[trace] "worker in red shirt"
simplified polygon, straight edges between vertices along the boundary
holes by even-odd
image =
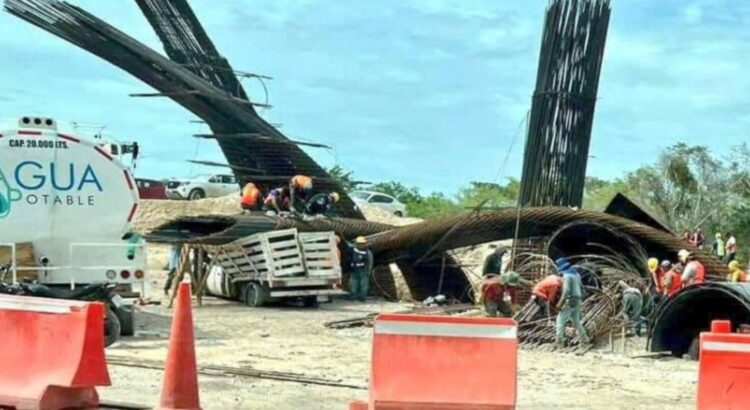
[[[682,287],[682,266],[679,264],[675,264],[672,269],[667,272],[663,279],[662,285],[663,291],[663,295],[666,297],[670,297],[679,292]]]
[[[671,267],[671,262],[665,260],[660,265],[657,258],[650,258],[648,261],[648,268],[651,274],[654,287],[659,294],[663,294],[662,282],[664,276]]]
[[[240,204],[244,214],[245,211],[260,211],[263,203],[261,199],[261,193],[259,189],[253,183],[248,181],[244,186],[241,192],[241,199]]]
[[[483,303],[488,316],[491,317],[510,317],[513,313],[512,306],[516,299],[516,288],[520,283],[520,278],[518,274],[514,272],[507,272],[501,275],[493,274],[485,274],[480,291],[480,303]]]
[[[696,284],[701,284],[705,282],[705,267],[697,258],[696,254],[685,249],[681,249],[678,254],[678,257],[681,263],[685,266],[681,278],[683,287],[684,287]]]
[[[551,308],[555,303],[563,284],[563,280],[562,277],[555,274],[550,274],[535,285],[532,291],[532,299],[537,306],[545,313],[548,319],[551,317]]]

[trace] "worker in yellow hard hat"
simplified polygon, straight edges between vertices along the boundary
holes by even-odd
[[[728,264],[729,269],[730,273],[727,278],[727,281],[733,283],[742,282],[746,282],[747,278],[746,273],[742,270],[739,262],[735,260]]]
[[[368,294],[370,277],[374,264],[373,252],[368,248],[368,240],[361,236],[356,238],[354,247],[350,247],[350,252],[349,265],[351,276],[349,281],[350,285],[350,293],[351,297],[360,301],[364,301]]]
[[[319,193],[310,198],[306,205],[306,213],[309,215],[323,215],[330,216],[336,203],[338,203],[340,199],[339,193],[335,192],[329,193]]]

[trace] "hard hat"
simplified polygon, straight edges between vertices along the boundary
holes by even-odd
[[[338,202],[340,200],[340,196],[339,193],[335,192],[332,192],[331,195],[332,199],[333,197],[334,202]]]
[[[367,244],[367,242],[368,242],[366,238],[362,236],[360,236],[356,238],[355,243],[358,244]]]
[[[312,189],[313,185],[311,180],[303,184],[301,188],[305,191],[313,190]]]
[[[689,251],[685,249],[681,249],[678,253],[678,257],[681,261],[685,261],[690,256],[690,252]]]
[[[730,271],[733,272],[740,269],[740,265],[738,261],[734,260],[728,264],[728,266]]]
[[[661,263],[661,267],[664,268],[670,268],[672,265],[671,261],[667,260],[663,260]]]
[[[715,236],[715,238],[720,239],[722,236],[722,234],[720,233],[716,233]]]
[[[658,259],[656,258],[649,258],[647,262],[648,268],[651,273],[655,272],[658,267],[659,263]]]

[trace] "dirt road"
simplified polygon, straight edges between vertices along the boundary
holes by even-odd
[[[371,312],[401,310],[405,304],[378,302],[363,304],[348,302],[324,303],[318,310],[299,307],[247,308],[237,303],[209,298],[205,306],[194,309],[198,360],[201,365],[248,366],[256,369],[297,373],[320,378],[338,380],[346,384],[366,386],[369,372],[371,328],[329,330],[322,325],[327,321],[356,317]],[[591,352],[583,357],[534,351],[521,351],[519,355],[519,409],[681,409],[694,407],[696,364],[679,359],[632,359],[599,351]],[[203,409],[345,409],[348,399],[366,397],[366,390],[237,377],[201,375],[200,382]],[[136,337],[125,339],[106,351],[111,357],[164,361],[171,313],[162,306],[148,306],[138,316]],[[162,376],[160,371],[112,365],[110,370],[114,386],[100,390],[103,399],[154,405],[158,397]]]

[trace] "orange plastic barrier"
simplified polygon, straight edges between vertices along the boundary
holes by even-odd
[[[368,410],[369,404],[366,402],[358,400],[354,400],[349,402],[349,410]]]
[[[2,346],[0,352],[0,407],[5,406],[27,409],[54,410],[66,408],[94,407],[98,405],[98,395],[94,387],[111,385],[105,359],[103,327],[104,323],[104,305],[96,303],[0,295],[0,327],[2,335]]]
[[[701,410],[720,409],[750,409],[750,357],[750,335],[731,333],[731,323],[727,321],[713,321],[710,332],[703,332],[700,336],[700,349],[697,404],[697,409]]]
[[[382,314],[375,319],[374,329],[369,409],[373,410],[388,409],[425,409],[438,410],[447,409],[502,410],[515,408],[517,383],[517,323],[510,319],[486,318],[467,318],[440,316]]]

